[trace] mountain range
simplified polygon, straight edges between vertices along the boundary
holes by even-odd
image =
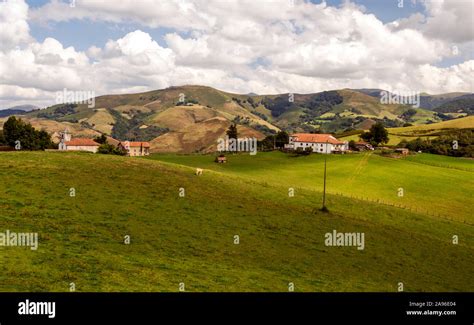
[[[18,113],[35,127],[48,130],[57,138],[58,132],[67,127],[76,137],[88,137],[105,134],[120,140],[130,140],[149,141],[153,152],[206,152],[214,150],[218,137],[224,137],[229,126],[235,122],[238,126],[239,137],[255,137],[261,139],[280,130],[291,132],[327,132],[334,133],[360,129],[367,129],[377,121],[381,121],[388,127],[396,127],[432,123],[474,114],[474,93],[453,93],[438,95],[421,94],[419,108],[400,104],[382,104],[380,99],[381,89],[346,89],[307,94],[296,94],[288,93],[271,95],[245,94],[235,94],[204,86],[191,85],[166,88],[142,93],[100,96],[95,98],[95,107],[91,108],[86,104],[59,104],[44,109]],[[5,121],[5,117],[0,120],[0,125]]]
[[[39,109],[40,108],[34,105],[19,105],[17,106],[12,107],[5,109],[0,109],[0,117],[7,117],[13,115],[21,115],[31,111]]]

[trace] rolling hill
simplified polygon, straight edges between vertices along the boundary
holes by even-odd
[[[320,213],[323,157],[317,155],[294,158],[277,152],[248,155],[231,155],[227,164],[214,164],[212,155],[156,155],[148,159],[78,153],[30,152],[0,152],[0,205],[2,213],[0,228],[20,232],[39,232],[39,250],[0,247],[1,276],[0,291],[69,291],[71,281],[75,283],[76,291],[109,292],[123,291],[152,292],[176,291],[183,282],[187,291],[241,291],[252,292],[273,291],[286,292],[291,281],[296,291],[317,292],[397,291],[398,283],[403,282],[405,291],[474,291],[473,268],[474,239],[472,229],[473,220],[469,208],[472,204],[472,161],[437,156],[431,165],[431,155],[421,155],[421,160],[413,161],[362,155],[330,156],[328,175],[328,213]],[[325,234],[334,230],[345,232],[364,232],[365,250],[354,247],[329,247],[324,244]],[[193,174],[197,166],[204,168],[204,174],[198,177]],[[403,199],[396,195],[399,186],[406,188]],[[288,187],[295,188],[295,197],[288,196]],[[452,244],[453,234],[459,236],[459,245]],[[123,243],[126,235],[130,236],[130,244]],[[185,189],[185,197],[179,196],[180,188]],[[70,196],[70,188],[75,188],[75,197]]]
[[[14,115],[20,115],[25,114],[25,111],[17,109],[6,109],[4,110],[0,110],[0,118],[7,117]]]
[[[239,134],[261,139],[270,134],[283,130],[290,132],[317,132],[332,133],[356,129],[365,130],[377,121],[381,121],[388,127],[399,127],[407,123],[418,125],[438,122],[451,117],[445,114],[463,116],[457,110],[453,113],[441,113],[422,108],[416,108],[406,105],[385,105],[378,99],[378,89],[355,90],[347,89],[308,94],[246,95],[234,94],[203,86],[180,86],[134,94],[96,96],[94,108],[84,104],[61,104],[27,113],[21,117],[30,120],[33,125],[39,125],[52,133],[58,131],[58,127],[70,127],[74,136],[80,136],[103,133],[119,140],[128,140],[151,141],[153,152],[206,152],[214,150],[219,137],[225,136],[225,132],[231,123],[237,123]],[[472,98],[464,94],[448,94],[444,97],[454,100],[443,104],[457,107],[456,99],[471,102]]]
[[[464,95],[459,97],[458,97],[451,101],[445,103],[435,108],[435,111],[442,113],[463,113],[469,115],[474,115],[474,95]]]
[[[465,117],[435,123],[393,128],[388,128],[387,130],[389,134],[389,140],[388,145],[392,146],[396,146],[403,140],[410,141],[420,137],[424,139],[434,139],[441,135],[449,134],[450,132],[462,129],[474,129],[474,116],[467,116]],[[350,140],[359,141],[359,134],[340,137],[341,140],[350,141]]]
[[[430,110],[434,110],[438,107],[444,104],[472,94],[464,92],[452,92],[448,93],[433,95],[426,93],[420,93],[420,108]],[[354,89],[357,91],[368,95],[376,98],[380,98],[381,92],[387,90],[379,89]]]
[[[7,117],[13,115],[21,115],[31,111],[39,109],[39,107],[32,105],[19,105],[5,109],[0,109],[0,118],[3,117]]]

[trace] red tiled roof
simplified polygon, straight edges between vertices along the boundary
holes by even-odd
[[[124,146],[127,144],[131,147],[140,147],[149,148],[150,146],[149,142],[137,142],[125,141],[120,143]]]
[[[293,134],[289,136],[295,138],[294,142],[295,141],[299,142],[318,143],[325,143],[327,142],[331,144],[344,144],[344,142],[340,141],[334,137],[330,134],[316,134],[296,133],[298,134]]]
[[[109,136],[107,136],[107,143],[112,145],[115,146],[119,146],[117,145],[121,142],[120,141],[113,138]]]
[[[91,139],[85,138],[75,138],[70,141],[65,142],[66,146],[100,146],[100,144]]]

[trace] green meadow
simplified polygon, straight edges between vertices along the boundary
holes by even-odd
[[[288,291],[288,284],[293,282],[295,291],[396,291],[401,281],[405,291],[474,291],[474,239],[472,209],[473,161],[423,155],[400,159],[386,158],[372,154],[328,156],[328,214],[320,211],[324,156],[293,157],[280,153],[259,153],[255,155],[228,155],[228,164],[213,163],[213,155],[154,155],[148,158],[132,158],[82,153],[2,152],[0,158],[0,231],[38,232],[39,248],[0,246],[0,291],[69,291],[72,281],[78,291],[177,291],[181,282],[187,291],[237,291],[241,292]],[[365,233],[365,248],[325,246],[325,234],[333,231]],[[195,176],[195,167],[204,169],[203,175]],[[459,244],[453,244],[453,235],[459,236]],[[288,196],[289,188],[294,188],[294,196]],[[399,188],[403,188],[404,196],[398,196]],[[130,244],[124,242],[125,236],[130,236]]]
[[[399,159],[383,157],[369,152],[359,154],[333,155],[327,156],[327,192],[364,200],[374,201],[378,203],[399,206],[425,213],[461,221],[473,221],[472,212],[474,205],[473,191],[474,187],[474,160],[427,154],[420,154]],[[296,191],[303,189],[321,192],[323,188],[324,155],[311,155],[307,157],[298,157],[278,152],[271,153],[259,153],[253,156],[247,154],[227,155],[228,163],[224,164],[213,163],[213,156],[197,155],[152,155],[151,159],[194,167],[209,169],[223,174],[247,179],[265,186],[269,185],[282,187],[282,192],[292,187]]]

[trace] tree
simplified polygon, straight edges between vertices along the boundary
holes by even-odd
[[[3,132],[6,144],[12,147],[16,146],[15,145],[15,142],[20,139],[21,135],[21,124],[20,126],[21,119],[17,120],[15,116],[12,116],[8,118],[8,120],[4,123],[3,128]]]
[[[310,155],[313,151],[311,147],[305,147],[307,148],[299,147],[293,152],[297,155]]]
[[[258,145],[261,149],[266,151],[270,151],[276,149],[273,147],[280,148],[284,148],[285,144],[289,144],[289,137],[288,133],[284,131],[280,131],[275,135],[270,135],[266,136],[263,140],[259,141],[258,140]]]
[[[349,145],[349,149],[351,150],[355,150],[357,149],[356,146],[356,142],[354,140],[350,140],[348,144]]]
[[[120,148],[119,148],[107,143],[102,143],[98,148],[98,149],[97,153],[104,154],[123,155],[127,154],[126,153],[125,151]]]
[[[38,131],[28,123],[25,122],[20,119],[17,120],[14,116],[11,116],[5,123],[3,127],[3,132],[6,144],[12,147],[16,147],[17,143],[19,143],[21,147],[19,148],[26,150],[43,150],[49,148],[54,148],[55,146],[52,141],[50,135],[45,131]]]
[[[284,131],[281,131],[277,133],[275,137],[275,144],[277,148],[283,148],[285,144],[288,144],[289,142],[289,137],[288,133]]]
[[[0,145],[7,145],[6,141],[3,134],[3,131],[0,130]]]
[[[274,136],[272,135],[268,135],[270,136],[266,136],[263,140],[259,141],[258,142],[258,147],[263,151],[270,151],[274,149]]]
[[[464,129],[452,131],[445,135],[442,135],[434,139],[425,139],[418,138],[409,142],[405,142],[406,148],[412,151],[420,151],[435,154],[445,155],[459,157],[474,157],[474,130]],[[400,145],[404,145],[401,141]]]
[[[406,148],[408,144],[408,141],[405,139],[403,139],[397,146],[397,147],[402,148]]]
[[[50,136],[46,131],[42,130],[40,131],[36,131],[36,137],[37,145],[36,150],[53,149],[53,148],[57,149],[57,145],[53,143]]]
[[[231,139],[236,139],[237,141],[238,137],[237,128],[236,124],[231,124],[229,127],[229,128],[226,133],[230,140]]]
[[[413,109],[414,108],[409,108],[409,109],[403,112],[399,117],[405,120],[405,121],[409,121],[415,114],[416,116],[417,110]]]
[[[372,126],[369,131],[362,134],[361,137],[362,139],[371,143],[372,145],[377,146],[381,143],[387,143],[389,140],[388,136],[388,132],[385,128],[383,124],[379,122],[375,123],[377,124],[372,125]]]
[[[100,144],[106,144],[107,142],[107,137],[103,134],[101,134],[101,136],[94,138],[94,141]]]

